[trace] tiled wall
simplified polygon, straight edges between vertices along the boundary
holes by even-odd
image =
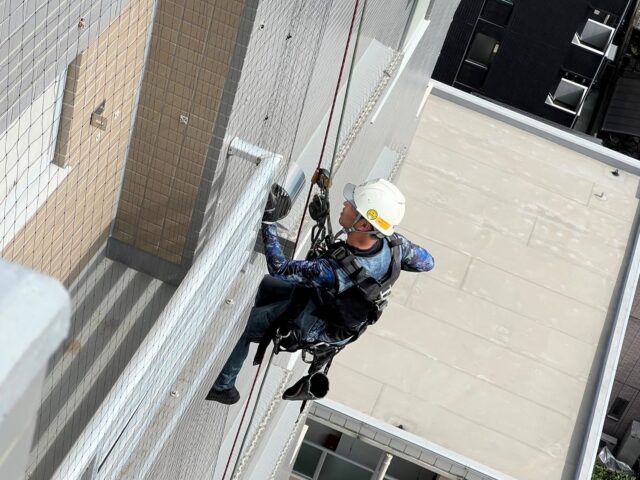
[[[185,251],[185,244],[192,217],[226,77],[232,56],[244,3],[242,0],[226,1],[203,0],[173,1],[168,0],[160,3],[138,110],[124,181],[122,193],[112,234],[113,238],[129,246],[175,264],[180,264],[185,256],[190,260],[194,253]]]
[[[153,0],[132,0],[127,7],[96,40],[69,65],[55,158],[55,164],[69,166],[71,172],[3,252],[3,258],[18,262],[56,277],[68,285],[106,239],[112,220],[122,175],[122,170],[128,143],[136,90],[140,81],[153,4]],[[106,131],[90,125],[91,113],[105,100]]]
[[[38,97],[77,56],[88,48],[96,39],[120,14],[129,4],[130,0],[93,0],[89,2],[74,0],[55,0],[21,1],[0,1],[0,131],[4,131],[29,105],[32,100]]]

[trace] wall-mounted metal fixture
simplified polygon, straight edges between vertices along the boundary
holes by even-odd
[[[265,158],[276,157],[276,156],[281,158],[281,156],[253,144],[238,137],[235,137],[230,143],[227,150],[227,158],[234,156],[241,158],[257,165]]]
[[[289,166],[284,182],[277,184],[278,195],[279,201],[286,201],[288,206],[287,211],[288,211],[299,195],[303,188],[306,181],[304,173],[300,167],[293,161]],[[234,156],[241,158],[257,165],[263,160],[272,157],[282,157],[237,137],[231,141],[227,150],[227,158]]]
[[[276,185],[279,190],[282,194],[278,198],[285,203],[286,212],[290,212],[297,199],[303,191],[307,181],[304,173],[297,163],[291,162],[286,176],[284,182]],[[290,214],[278,221],[280,243],[286,256],[293,258],[294,254],[295,244],[294,237],[299,227],[299,217],[294,214]]]
[[[304,173],[298,164],[294,162],[290,162],[289,169],[286,178],[282,185],[283,190],[286,192],[291,202],[294,203],[302,191],[306,182],[306,178]]]
[[[107,124],[107,119],[104,115],[106,100],[103,100],[101,104],[95,109],[91,116],[90,124],[93,126],[102,130],[106,130]]]
[[[271,188],[277,196],[279,202],[285,202],[281,207],[283,211],[289,212],[298,197],[303,190],[306,182],[305,174],[302,170],[296,163],[292,162],[289,166],[286,177],[283,182],[273,184]],[[259,165],[264,160],[275,157],[281,159],[281,156],[253,144],[249,142],[236,137],[229,144],[226,155],[228,160],[232,156],[241,158],[254,164]],[[286,255],[291,256],[293,253],[294,242],[287,238],[280,236],[281,244]],[[287,232],[296,226],[293,221],[294,219],[287,218],[277,223]],[[260,236],[255,247],[255,251],[262,252],[262,244]]]

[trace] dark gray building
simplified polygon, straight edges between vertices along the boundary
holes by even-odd
[[[598,83],[607,65],[616,59],[619,45],[623,42],[629,15],[637,0],[568,0],[560,2],[553,0],[463,0],[456,13],[434,73],[436,80],[491,99],[527,113],[573,128],[579,117],[583,116],[584,131],[588,130],[590,113],[598,107]]]
[[[612,448],[617,447],[622,441],[625,434],[630,427],[633,421],[640,421],[640,291],[636,291],[633,305],[630,316],[610,398],[603,431],[605,435],[604,440],[609,443]]]

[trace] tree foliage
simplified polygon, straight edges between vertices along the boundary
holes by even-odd
[[[598,462],[595,465],[592,477],[592,480],[634,480],[634,477],[621,473],[611,472],[606,469],[603,465]]]

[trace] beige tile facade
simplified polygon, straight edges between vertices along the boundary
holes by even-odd
[[[171,1],[160,1],[130,152],[127,163],[122,193],[112,235],[117,240],[173,263],[180,264],[184,253],[191,256],[194,252],[183,252],[219,107],[225,80],[230,64],[244,3],[240,0],[232,1],[201,0]]]
[[[573,476],[592,398],[591,388],[599,366],[599,346],[609,333],[608,312],[616,307],[616,278],[624,265],[624,254],[638,206],[638,177],[622,171],[617,178],[606,165],[477,112],[433,96],[427,102],[418,131],[396,182],[407,196],[407,212],[400,232],[434,252],[435,270],[426,274],[402,273],[387,313],[356,343],[338,356],[331,371],[331,398],[393,425],[401,424],[412,433],[518,479],[566,480]]]
[[[131,0],[130,4],[94,42],[69,65],[54,164],[70,167],[69,174],[3,252],[4,258],[21,263],[56,277],[68,285],[107,238],[117,200],[128,142],[136,90],[139,85],[153,4],[153,0]],[[90,125],[91,114],[105,100],[105,115],[108,123],[105,131]]]

